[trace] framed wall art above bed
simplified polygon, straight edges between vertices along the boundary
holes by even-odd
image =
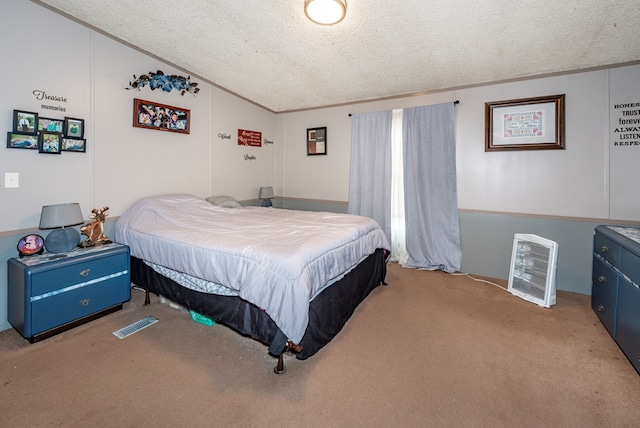
[[[189,134],[190,132],[190,110],[149,101],[138,99],[134,99],[133,112],[133,126],[136,127],[157,130]]]

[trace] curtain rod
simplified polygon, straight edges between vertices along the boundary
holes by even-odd
[[[460,102],[459,100],[455,100],[453,103],[454,105],[458,105]],[[352,114],[350,113],[347,115],[350,117],[352,117]]]

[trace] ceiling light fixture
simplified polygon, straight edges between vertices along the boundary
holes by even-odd
[[[346,0],[305,0],[304,8],[305,16],[313,22],[322,25],[333,25],[343,20],[346,14]]]

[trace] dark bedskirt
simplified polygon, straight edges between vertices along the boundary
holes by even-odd
[[[210,294],[191,290],[156,272],[138,258],[131,257],[131,279],[134,284],[166,298],[229,327],[244,335],[252,337],[268,346],[269,353],[277,357],[285,350],[287,339],[266,312],[239,297]],[[377,250],[339,281],[326,288],[310,302],[309,323],[300,345],[303,349],[295,355],[299,359],[305,359],[313,355],[336,336],[346,323],[356,308],[369,294],[375,288],[383,283],[386,275],[386,264],[387,254],[385,250]]]

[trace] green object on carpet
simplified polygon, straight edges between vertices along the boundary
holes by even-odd
[[[215,325],[215,321],[207,317],[192,310],[190,310],[190,314],[193,321],[209,326]]]

